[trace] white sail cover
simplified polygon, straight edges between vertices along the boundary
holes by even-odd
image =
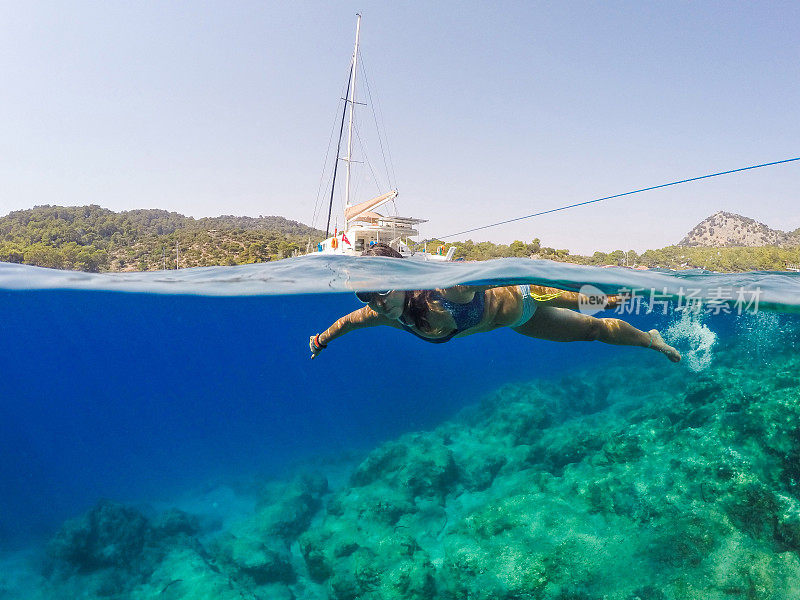
[[[345,219],[348,222],[356,218],[362,214],[373,209],[376,209],[397,196],[398,192],[394,189],[393,191],[383,194],[369,200],[356,204],[345,209]]]

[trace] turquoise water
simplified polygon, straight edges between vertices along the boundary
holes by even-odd
[[[0,598],[536,598],[559,599],[800,598],[800,360],[800,274],[768,273],[725,274],[601,269],[522,259],[457,264],[313,256],[257,265],[161,272],[91,275],[0,263],[0,551]],[[309,360],[307,339],[359,305],[352,290],[443,288],[457,283],[492,284],[534,283],[575,290],[588,283],[608,293],[633,288],[641,301],[622,315],[608,310],[597,316],[623,318],[641,329],[657,328],[685,354],[676,366],[654,351],[592,343],[559,344],[527,338],[505,329],[433,345],[390,327],[361,330],[335,341],[314,361]]]

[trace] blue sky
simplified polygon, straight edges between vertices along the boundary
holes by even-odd
[[[791,2],[565,2],[309,3],[224,2],[6,2],[0,8],[0,214],[40,204],[97,204],[111,209],[162,208],[194,216],[277,214],[311,223],[328,142],[352,51],[356,12],[362,12],[362,55],[388,138],[400,214],[430,219],[422,228],[423,236],[444,235],[491,222],[638,188],[762,162],[800,156],[800,4]],[[657,247],[677,242],[694,224],[717,210],[735,211],[786,231],[800,227],[800,162],[656,191],[528,220],[464,236],[501,242],[539,237],[544,244],[579,252]],[[380,152],[375,145],[368,156],[379,175],[384,169]],[[365,181],[357,186],[363,200],[378,188]],[[366,143],[372,114],[364,110],[361,126]]]

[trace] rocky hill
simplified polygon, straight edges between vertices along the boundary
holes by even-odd
[[[720,211],[705,219],[697,225],[679,242],[679,246],[723,247],[728,246],[789,246],[800,245],[800,229],[790,233],[773,229],[764,224],[747,217],[732,213]]]

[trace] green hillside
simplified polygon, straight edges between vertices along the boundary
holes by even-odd
[[[96,272],[111,271],[153,270],[176,267],[176,250],[182,268],[199,266],[230,265],[269,261],[285,257],[322,239],[322,232],[282,217],[273,216],[256,218],[228,216],[196,219],[173,212],[154,209],[135,210],[117,213],[94,205],[79,207],[39,206],[32,209],[13,212],[0,219],[0,261],[22,263],[46,267]]]
[[[632,250],[625,251],[621,249],[610,252],[595,252],[590,256],[571,254],[568,249],[558,249],[542,246],[538,238],[531,242],[515,241],[508,245],[468,240],[445,245],[454,245],[456,249],[454,257],[469,260],[486,260],[505,257],[531,257],[587,265],[604,266],[602,265],[657,267],[675,269],[699,268],[723,272],[738,272],[754,270],[784,270],[788,264],[800,264],[800,246],[781,247],[777,246],[697,247],[668,246],[660,249],[646,250],[640,254]],[[428,243],[428,251],[435,251],[443,242],[435,240]]]

